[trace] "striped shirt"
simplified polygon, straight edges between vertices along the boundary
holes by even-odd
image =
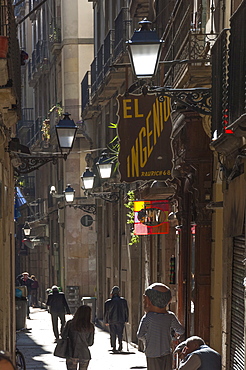
[[[149,312],[143,316],[140,322],[139,327],[137,333],[137,337],[144,342],[145,346],[145,351],[146,357],[159,357],[167,355],[171,353],[171,331],[173,330],[177,333],[181,335],[184,333],[184,329],[174,313],[170,311],[165,312],[167,313],[161,313]]]

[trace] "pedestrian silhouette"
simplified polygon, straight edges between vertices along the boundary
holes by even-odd
[[[110,341],[113,352],[116,352],[116,340],[118,336],[118,345],[119,343],[118,351],[122,351],[122,346],[123,332],[125,324],[128,320],[128,307],[126,299],[120,296],[120,289],[118,286],[114,286],[111,291],[111,299],[105,300],[104,315],[104,322],[109,325],[110,337]]]
[[[31,275],[31,280],[32,278],[33,282],[31,285],[31,306],[35,308],[36,307],[38,307],[37,290],[38,292],[39,284],[35,276],[36,275]]]
[[[18,285],[22,286],[26,286],[27,288],[27,301],[28,299],[27,306],[27,318],[30,319],[30,310],[29,308],[31,304],[31,288],[33,281],[29,276],[29,273],[27,272],[23,272],[23,273],[17,276],[16,280]]]
[[[52,292],[48,294],[48,299],[45,305],[49,306],[49,311],[51,315],[53,331],[55,336],[55,343],[59,339],[58,320],[59,317],[61,324],[60,334],[62,332],[63,328],[65,325],[65,313],[70,314],[70,310],[64,294],[63,292],[59,292],[59,288],[55,285],[51,288]]]

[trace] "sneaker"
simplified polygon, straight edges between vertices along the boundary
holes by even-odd
[[[116,347],[113,347],[112,350],[113,352],[117,352],[116,349]]]

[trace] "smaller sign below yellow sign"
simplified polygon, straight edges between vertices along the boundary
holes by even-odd
[[[139,235],[165,234],[169,234],[169,225],[168,216],[170,208],[169,206],[169,202],[165,200],[143,200],[139,201],[134,201],[134,234]]]

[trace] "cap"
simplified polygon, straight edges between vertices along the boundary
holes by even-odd
[[[121,289],[117,286],[114,286],[111,291],[111,294],[119,294],[120,290]]]
[[[55,285],[53,285],[51,289],[54,290],[58,290],[58,287]]]

